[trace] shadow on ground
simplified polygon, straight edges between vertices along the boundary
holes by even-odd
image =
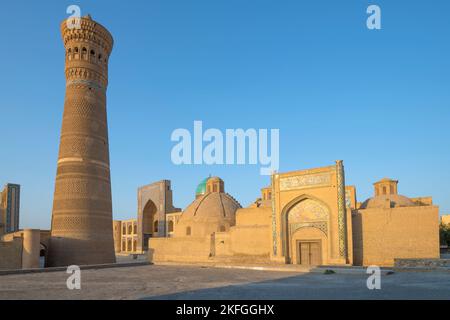
[[[380,290],[368,290],[367,285],[367,276],[359,274],[327,274],[307,273],[274,280],[270,280],[243,284],[229,285],[221,287],[194,290],[164,295],[146,297],[142,299],[171,300],[194,300],[198,299],[219,300],[271,300],[324,299],[328,300],[343,299],[423,299],[450,299],[450,273],[398,273],[382,276]]]

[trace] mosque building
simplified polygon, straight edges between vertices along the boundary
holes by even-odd
[[[272,174],[270,187],[261,188],[261,197],[245,209],[232,195],[225,191],[225,182],[218,177],[209,177],[200,182],[196,189],[194,201],[182,211],[173,207],[170,181],[164,180],[139,189],[138,196],[139,213],[136,220],[114,221],[114,226],[123,232],[114,232],[117,253],[148,253],[151,262],[225,262],[229,264],[244,263],[318,265],[368,265],[393,266],[395,259],[417,258],[426,259],[439,258],[439,208],[433,205],[431,197],[411,198],[398,194],[398,181],[386,178],[374,183],[374,196],[361,203],[356,201],[356,187],[345,185],[343,161],[337,161],[334,165],[314,169]],[[134,232],[130,225],[137,226],[136,234],[130,234],[138,240],[134,246],[124,233]]]

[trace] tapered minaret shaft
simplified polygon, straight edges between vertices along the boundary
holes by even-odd
[[[78,23],[68,24],[65,20],[61,25],[66,57],[65,67],[66,83],[66,92],[59,150],[53,205],[51,238],[47,260],[47,266],[59,266],[114,263],[115,259],[112,226],[112,211],[106,102],[106,90],[108,82],[108,61],[113,45],[113,38],[105,28],[87,16],[79,19]]]

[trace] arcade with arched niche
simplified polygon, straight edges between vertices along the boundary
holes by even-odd
[[[169,180],[163,180],[138,188],[138,201],[137,236],[138,238],[135,252],[143,252],[148,250],[148,243],[150,238],[165,237],[169,235],[167,214],[181,211],[180,209],[173,206],[171,184]]]
[[[334,165],[311,169],[271,174],[271,185],[264,188],[255,202],[244,208],[229,194],[225,193],[223,181],[217,177],[210,177],[201,181],[195,192],[195,200],[180,214],[168,214],[169,238],[152,238],[149,242],[150,262],[215,262],[239,265],[247,263],[258,264],[296,264],[305,270],[317,267],[363,265],[393,266],[398,259],[438,257],[438,208],[432,205],[432,199],[427,197],[409,198],[397,194],[397,180],[385,179],[375,183],[375,196],[362,203],[357,203],[355,186],[346,186],[343,162],[338,160]],[[403,234],[409,234],[414,240],[403,238]]]
[[[143,232],[144,250],[147,250],[146,244],[148,243],[148,239],[154,236],[158,231],[157,227],[158,225],[157,212],[158,212],[157,208],[155,204],[152,200],[148,200],[143,210],[142,217],[142,228]]]

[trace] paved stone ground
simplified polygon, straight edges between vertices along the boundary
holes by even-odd
[[[96,270],[82,270],[82,290],[67,290],[66,281],[69,275],[64,272],[55,272],[0,276],[0,299],[450,299],[450,272],[404,272],[382,276],[382,290],[368,290],[366,286],[367,275],[361,274],[333,274],[329,275],[312,273],[305,274],[281,272],[234,269],[208,268],[193,266],[166,266],[150,265]]]

